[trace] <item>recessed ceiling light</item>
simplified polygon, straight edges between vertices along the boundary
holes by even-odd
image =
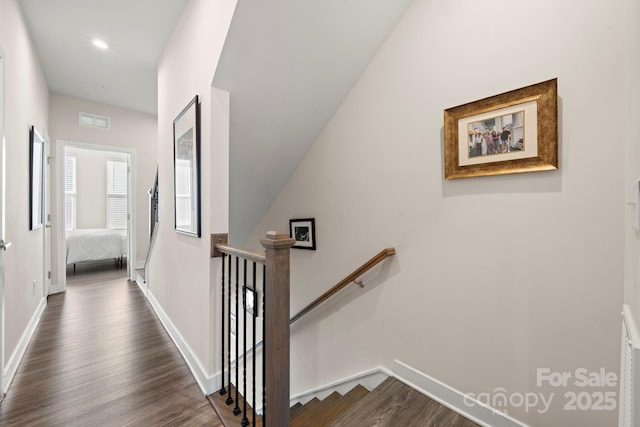
[[[109,46],[104,40],[98,39],[93,39],[92,42],[95,47],[105,50],[109,48]]]

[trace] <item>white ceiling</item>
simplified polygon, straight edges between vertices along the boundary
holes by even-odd
[[[157,65],[160,57],[183,12],[188,0],[19,0],[20,5],[48,84],[51,92],[105,104],[157,115]],[[103,52],[92,45],[91,40],[96,37],[105,40],[111,47]]]
[[[386,39],[411,0],[239,0],[212,86],[231,92],[230,155],[230,239],[233,244],[244,244],[288,178]],[[51,92],[157,115],[157,63],[189,0],[18,0],[20,4]],[[112,46],[106,51],[97,50],[90,42],[95,37],[101,37]],[[299,213],[313,217],[313,211]]]

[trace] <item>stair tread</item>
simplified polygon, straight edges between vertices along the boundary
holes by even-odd
[[[302,410],[303,406],[305,406],[301,403],[299,402],[294,405],[290,407],[290,420],[295,414],[295,413],[301,410]]]
[[[296,410],[295,414],[292,413],[290,424],[291,427],[300,427],[325,426],[329,425],[363,397],[369,393],[367,389],[361,385],[357,385],[348,392],[341,396],[337,391],[333,393],[318,403],[315,401],[311,408],[307,408],[306,404]]]
[[[340,393],[335,392],[320,401],[316,399],[310,401],[311,405],[306,404],[299,410],[291,414],[290,419],[290,427],[298,427],[306,426],[322,413],[332,407],[341,397]]]
[[[319,425],[330,425],[370,392],[362,385],[358,385],[344,395],[332,406],[317,417]]]
[[[346,413],[337,419],[330,425],[335,426],[374,425],[381,427],[394,427],[400,425],[431,426],[474,427],[478,425],[395,379],[389,378],[378,387],[359,401]]]
[[[226,402],[227,395],[222,396],[219,392],[215,392],[207,396],[207,398],[225,426],[240,425],[240,423],[243,418],[244,414],[242,413],[235,415],[233,413],[234,408],[236,407],[235,402],[231,405],[227,405]],[[253,410],[247,402],[247,413],[246,415],[250,422],[252,421]],[[260,427],[263,425],[261,416],[256,415],[256,421],[255,426]],[[239,393],[238,404],[240,408],[244,408],[244,401],[242,395]],[[231,385],[230,390],[231,395],[235,400],[235,388]]]

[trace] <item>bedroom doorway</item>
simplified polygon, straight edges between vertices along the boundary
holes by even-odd
[[[110,270],[117,275],[125,275],[130,278],[135,274],[135,239],[134,212],[135,204],[134,177],[135,151],[112,146],[106,146],[58,140],[56,154],[57,181],[56,185],[58,206],[57,225],[57,275],[59,285],[51,292],[63,292],[67,287],[67,274],[85,273],[89,270]]]

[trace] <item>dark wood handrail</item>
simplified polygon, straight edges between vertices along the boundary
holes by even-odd
[[[373,257],[353,272],[347,276],[341,281],[323,294],[308,305],[291,318],[290,323],[291,324],[298,320],[306,314],[338,292],[352,282],[355,282],[357,278],[388,257],[395,255],[395,248],[386,248]]]

